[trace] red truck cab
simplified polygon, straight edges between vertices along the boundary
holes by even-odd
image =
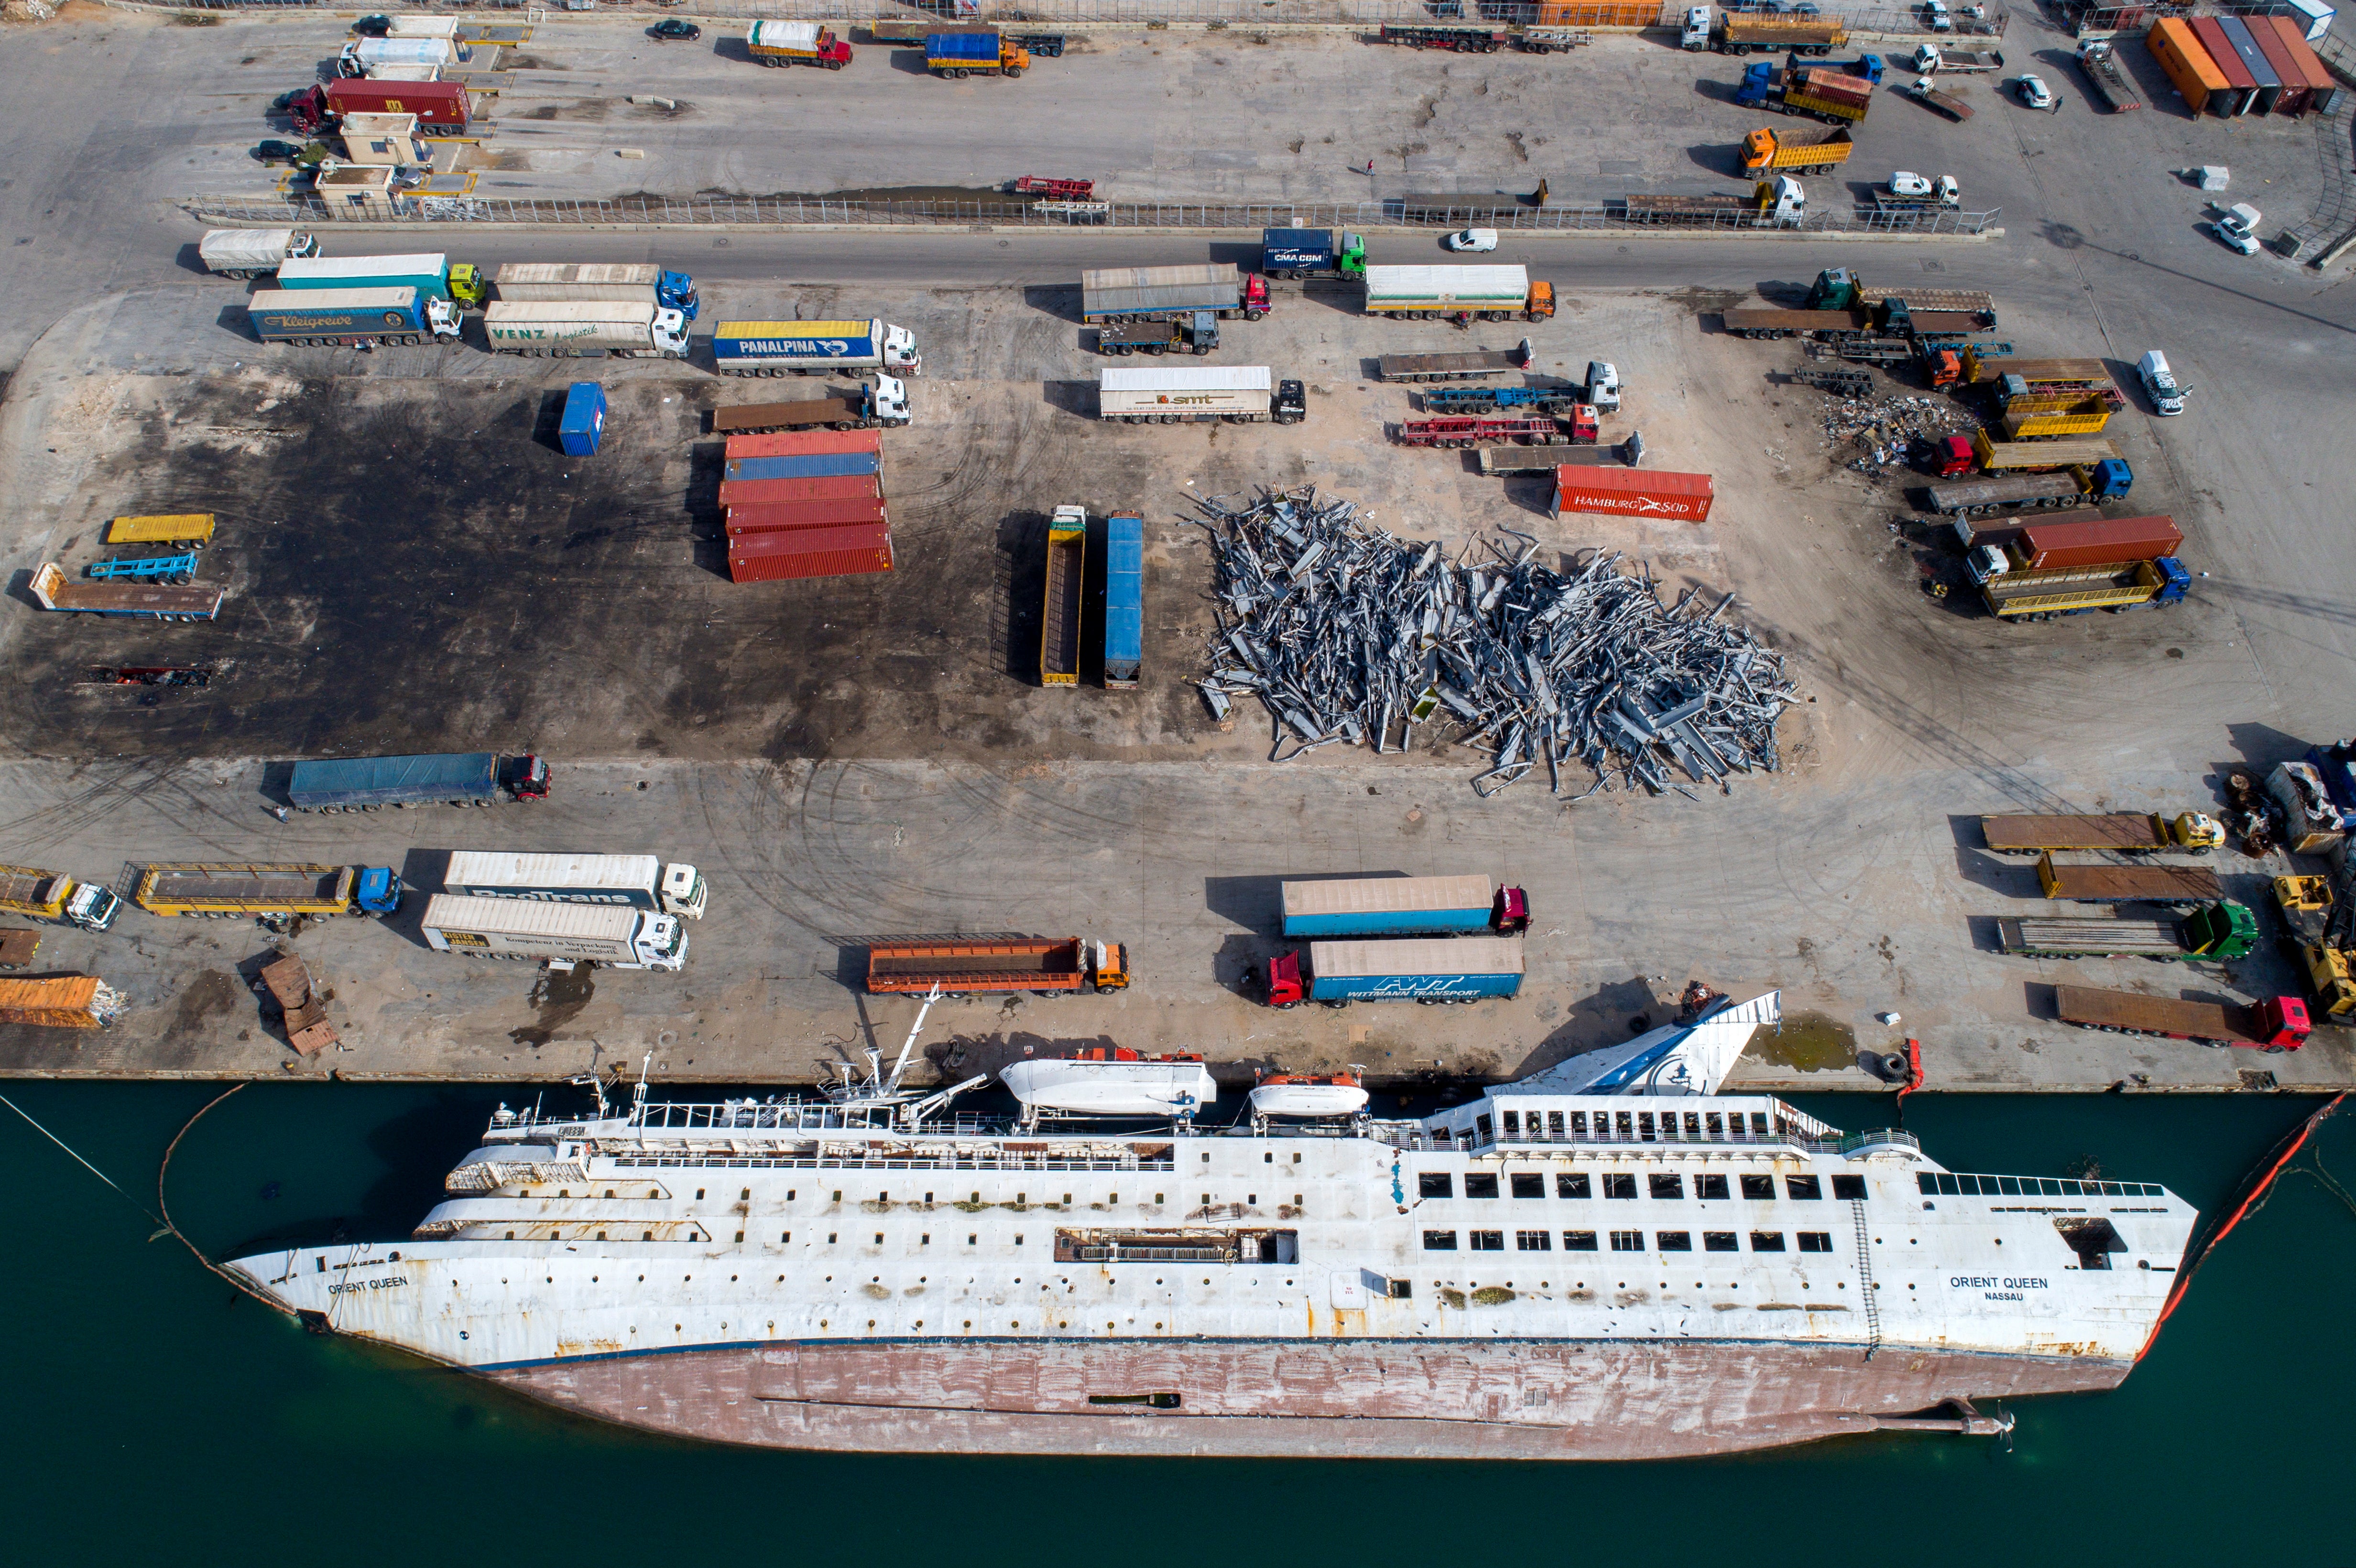
[[[1529,915],[1526,892],[1521,887],[1501,888],[1496,895],[1491,919],[1492,928],[1500,934],[1519,934],[1526,932],[1529,924]]]
[[[1255,321],[1261,319],[1270,309],[1270,297],[1268,283],[1265,277],[1255,273],[1245,273],[1243,281],[1242,310],[1247,320]]]
[[[2305,1001],[2287,996],[2276,997],[2255,1004],[2252,1010],[2254,1024],[2253,1043],[2270,1053],[2297,1049],[2307,1041],[2312,1029]]]
[[[1942,437],[1933,443],[1931,462],[1934,474],[1941,478],[1952,478],[1968,474],[1973,471],[1976,459],[1972,443],[1967,438],[1957,436]]]
[[[1296,949],[1271,959],[1269,965],[1267,1004],[1273,1008],[1285,1009],[1300,1005],[1305,995],[1301,970],[1301,953]]]

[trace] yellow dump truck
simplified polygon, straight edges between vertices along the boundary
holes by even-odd
[[[1800,175],[1824,175],[1848,160],[1856,146],[1851,130],[1845,125],[1826,130],[1759,128],[1747,134],[1744,144],[1743,170],[1750,174],[1774,172]]]
[[[136,886],[133,901],[148,912],[164,917],[191,916],[225,917],[297,913],[324,916],[359,912],[353,895],[357,873],[354,867],[293,864],[172,863],[145,867]]]
[[[216,521],[213,514],[134,515],[113,517],[105,539],[108,545],[142,544],[169,544],[184,549],[198,548],[211,541]]]

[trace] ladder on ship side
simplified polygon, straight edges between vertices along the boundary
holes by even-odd
[[[1865,1359],[1869,1360],[1881,1343],[1882,1336],[1870,1261],[1870,1243],[1865,1201],[1851,1200],[1851,1206],[1856,1235],[1858,1281],[1869,1335]]]

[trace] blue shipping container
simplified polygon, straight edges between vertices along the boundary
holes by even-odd
[[[1318,1001],[1398,1000],[1464,1000],[1516,995],[1524,974],[1522,942],[1518,937],[1362,942],[1314,942],[1310,946],[1308,997]]]
[[[305,809],[346,805],[495,799],[498,792],[498,755],[492,753],[462,753],[311,761],[295,763],[289,780],[288,795],[293,805]]]
[[[781,456],[735,459],[726,462],[724,476],[728,481],[875,475],[879,472],[877,454],[871,453],[850,453],[792,456]]]
[[[1488,877],[1466,876],[1284,881],[1280,888],[1283,933],[1290,937],[1395,936],[1478,933],[1491,929],[1495,893]]]
[[[599,448],[608,405],[600,383],[584,381],[573,383],[566,397],[559,426],[559,442],[562,452],[568,455],[582,456],[594,454]]]
[[[1104,656],[1104,684],[1109,688],[1130,688],[1138,685],[1141,666],[1142,522],[1137,515],[1115,515],[1107,519],[1107,576]]]
[[[1268,229],[1263,231],[1262,272],[1272,272],[1330,270],[1333,261],[1333,242],[1332,230],[1302,229]]]
[[[926,54],[927,61],[941,59],[968,63],[995,64],[1001,56],[1000,36],[994,33],[932,34],[926,37]]]

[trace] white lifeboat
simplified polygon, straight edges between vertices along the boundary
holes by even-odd
[[[1023,1060],[1001,1070],[1000,1078],[1032,1116],[1045,1112],[1076,1115],[1191,1117],[1218,1097],[1215,1083],[1198,1056],[1144,1057],[1126,1048],[1093,1048],[1074,1057]]]
[[[1263,1077],[1248,1095],[1253,1115],[1261,1117],[1320,1118],[1355,1116],[1365,1109],[1369,1097],[1362,1083],[1362,1069],[1335,1074],[1271,1074]]]

